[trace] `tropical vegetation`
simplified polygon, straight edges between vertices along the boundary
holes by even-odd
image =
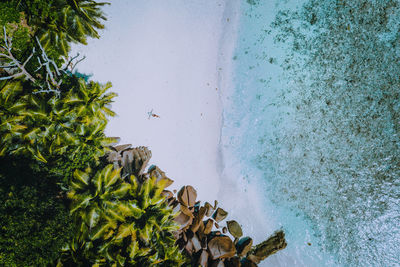
[[[0,180],[0,266],[45,266],[54,264],[60,256],[60,251],[72,238],[73,222],[69,208],[70,203],[65,196],[74,170],[97,166],[111,140],[105,136],[104,131],[108,117],[114,115],[109,106],[116,94],[107,92],[112,84],[101,84],[93,81],[88,82],[72,73],[73,60],[68,56],[70,42],[86,43],[87,37],[98,37],[97,29],[103,28],[100,22],[104,17],[100,9],[103,4],[92,1],[15,1],[11,0],[0,3]]]
[[[60,251],[72,236],[72,219],[70,218],[68,206],[64,199],[60,196],[60,189],[56,182],[57,178],[44,171],[30,159],[12,156],[2,156],[0,159],[0,266],[44,266],[51,265],[59,256]]]
[[[76,231],[73,238],[64,251],[63,260],[86,265],[94,264],[109,265],[116,263],[121,266],[175,266],[183,263],[182,256],[176,246],[171,232],[180,228],[173,222],[174,214],[162,194],[166,184],[166,180],[157,180],[154,176],[147,179],[142,183],[133,175],[126,179],[122,179],[120,173],[121,169],[116,169],[110,164],[93,175],[90,169],[85,171],[75,170],[74,178],[71,182],[71,189],[68,193],[68,197],[72,200],[71,212],[75,221]]]
[[[152,177],[140,181],[132,174],[123,178],[120,174],[121,169],[106,164],[106,153],[115,139],[106,137],[104,133],[108,118],[115,115],[110,106],[116,94],[109,91],[111,83],[103,84],[85,79],[86,75],[72,72],[79,58],[69,56],[70,43],[85,43],[88,37],[99,37],[97,30],[103,28],[101,21],[105,19],[101,7],[107,4],[88,0],[55,0],[51,1],[35,0],[20,1],[12,0],[0,3],[1,40],[0,45],[0,244],[0,265],[11,266],[39,266],[58,265],[65,266],[114,265],[148,266],[152,265],[169,266],[182,265],[183,258],[175,243],[172,232],[178,228],[173,219],[175,215],[162,194],[166,182]]]
[[[109,118],[115,115],[110,106],[116,94],[108,91],[112,85],[87,80],[88,76],[73,71],[80,58],[69,55],[71,43],[86,44],[87,38],[100,36],[97,30],[103,28],[102,21],[106,19],[100,7],[107,4],[89,0],[12,0],[0,2],[0,234],[0,266],[178,266],[194,263],[194,258],[184,253],[178,239],[192,242],[195,231],[182,227],[182,217],[193,219],[199,213],[192,199],[189,204],[180,204],[172,197],[173,193],[165,189],[173,182],[158,167],[151,167],[146,174],[145,169],[152,153],[145,147],[113,146],[117,139],[107,137],[104,132]],[[285,246],[284,238],[280,238],[280,247],[273,252]],[[210,233],[205,237],[211,240],[215,233]],[[197,225],[203,225],[202,219],[197,219]],[[216,247],[221,245],[213,239]]]

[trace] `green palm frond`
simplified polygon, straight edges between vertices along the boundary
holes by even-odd
[[[78,182],[84,184],[81,186],[87,186],[89,181],[88,182],[89,178],[89,174],[88,174],[85,172],[79,170],[75,170],[74,175],[75,180],[78,181]]]
[[[106,19],[101,9],[101,7],[109,3],[96,3],[95,1],[87,0],[74,0],[70,1],[53,1],[49,3],[49,10],[42,13],[47,15],[45,18],[31,17],[31,23],[39,26],[36,30],[36,34],[39,38],[45,50],[54,49],[62,56],[67,56],[70,49],[70,42],[77,43],[87,44],[87,37],[99,38],[98,29],[103,29],[104,25],[100,22]]]
[[[103,134],[107,123],[109,115],[114,115],[109,108],[112,98],[116,94],[107,94],[107,90],[111,87],[110,83],[103,85],[94,82],[86,83],[83,79],[79,79],[77,84],[59,98],[55,96],[50,97],[38,94],[24,93],[21,81],[11,81],[3,84],[0,90],[0,145],[2,153],[23,154],[30,155],[38,160],[45,162],[50,158],[65,153],[68,149],[72,153],[77,153],[89,147],[93,151],[95,160],[104,155],[106,147],[112,141]]]
[[[114,169],[111,164],[93,174],[88,169],[85,176],[82,171],[77,171],[71,184],[71,189],[67,195],[72,201],[71,213],[79,226],[76,235],[76,239],[81,238],[87,251],[69,249],[70,258],[85,258],[96,255],[88,260],[94,264],[98,258],[105,259],[105,264],[135,263],[141,266],[155,266],[167,260],[173,262],[177,265],[182,263],[182,254],[169,252],[170,247],[176,248],[172,233],[180,227],[173,222],[174,214],[161,194],[160,188],[164,188],[164,182],[157,181],[156,178],[147,179],[140,185],[135,176],[125,179],[121,178],[120,169]]]

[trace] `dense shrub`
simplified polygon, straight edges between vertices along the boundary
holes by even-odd
[[[54,177],[50,177],[45,173],[40,170],[40,166],[30,160],[18,157],[0,158],[0,266],[44,266],[48,264],[53,264],[59,256],[59,252],[61,249],[71,237],[72,227],[68,209],[62,199],[62,195]]]

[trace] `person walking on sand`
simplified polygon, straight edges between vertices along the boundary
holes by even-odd
[[[154,113],[153,114],[153,109],[149,112],[148,113],[148,119],[150,119],[152,117],[156,118],[160,118],[160,116]]]

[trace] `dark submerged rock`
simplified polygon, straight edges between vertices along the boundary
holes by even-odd
[[[253,244],[253,240],[249,237],[243,237],[245,238],[241,238],[236,245],[237,253],[239,257],[244,257],[251,249]]]
[[[250,251],[247,257],[249,259],[256,263],[258,263],[266,258],[271,255],[285,248],[287,245],[284,232],[281,230],[276,232],[270,237],[265,241],[259,244],[253,249]]]

